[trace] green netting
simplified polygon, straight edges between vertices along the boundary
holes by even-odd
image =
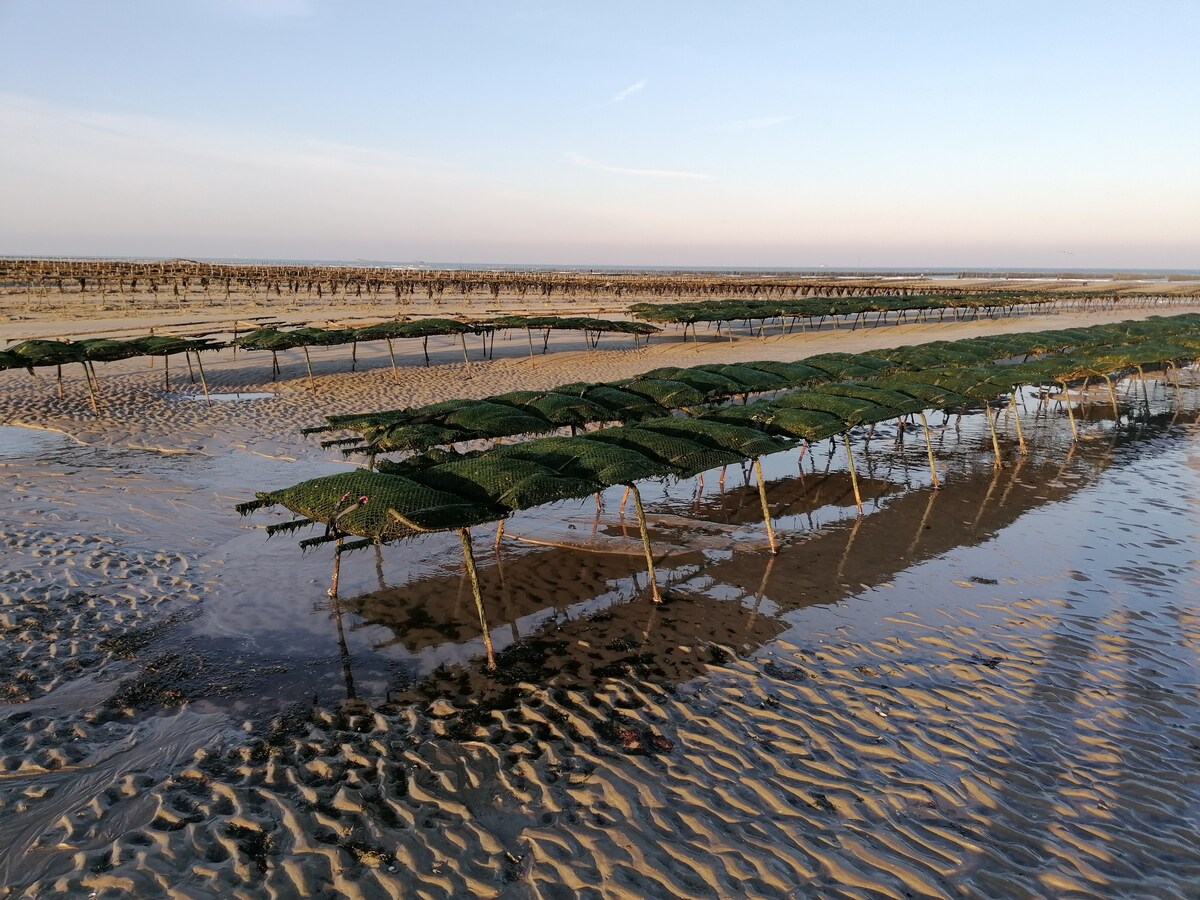
[[[527,409],[557,425],[582,425],[625,418],[586,398],[555,391],[542,394],[525,404]]]
[[[408,327],[412,323],[408,321],[388,321],[360,327],[354,329],[355,337],[360,340],[401,339],[411,337]]]
[[[815,389],[787,395],[774,401],[781,408],[809,409],[828,413],[841,419],[848,426],[873,423],[896,417],[899,413],[892,409],[868,401],[842,396],[837,396]]]
[[[695,441],[658,431],[648,426],[637,425],[609,428],[582,436],[576,439],[611,444],[638,452],[669,465],[678,477],[687,477],[706,470],[740,462],[742,458],[735,454],[709,447]]]
[[[584,398],[610,411],[609,420],[619,419],[625,421],[663,416],[667,409],[648,397],[621,387],[603,384],[582,386],[580,393]],[[569,386],[558,390],[565,393],[571,393]]]
[[[136,342],[101,338],[79,340],[77,345],[88,360],[96,362],[112,362],[136,357],[142,355],[143,351]]]
[[[425,423],[419,424],[403,424],[384,426],[378,429],[364,430],[362,434],[365,445],[357,449],[368,452],[377,453],[403,451],[424,451],[431,448],[449,445],[465,439],[463,430]]]
[[[924,404],[923,408],[946,408],[967,405],[970,401],[966,396],[959,394],[947,387],[939,386],[923,381],[917,376],[897,375],[887,377],[876,382],[879,386],[912,398]]]
[[[76,345],[54,340],[35,339],[24,341],[12,347],[8,352],[21,361],[23,367],[39,367],[54,366],[82,362],[85,358],[81,349]]]
[[[790,447],[790,443],[768,435],[757,429],[701,418],[695,419],[671,418],[643,423],[638,427],[650,429],[661,434],[678,437],[737,455],[742,459],[751,459],[782,451]]]
[[[526,459],[534,461],[563,475],[608,485],[631,483],[638,480],[661,477],[675,473],[672,467],[637,451],[611,444],[579,438],[541,438],[518,444],[495,448],[488,452],[498,458]]]
[[[261,506],[281,505],[306,518],[329,526],[340,511],[347,510],[336,522],[336,530],[341,533],[381,540],[391,540],[430,530],[444,530],[469,526],[502,518],[503,510],[467,501],[453,494],[435,490],[411,480],[397,476],[360,470],[310,480],[280,490],[258,493],[258,500],[241,508],[245,512]],[[359,506],[359,497],[367,497],[366,501]]]
[[[884,408],[892,410],[899,415],[905,415],[921,412],[926,408],[923,402],[901,393],[871,384],[852,383],[825,385],[821,390],[830,395],[868,401]]]
[[[841,433],[846,430],[846,424],[840,417],[813,409],[791,408],[776,408],[773,413],[770,421],[771,427],[782,433],[812,441],[821,440]]]
[[[689,386],[678,382],[662,379],[632,379],[618,383],[620,388],[631,393],[638,394],[656,403],[663,409],[680,408],[702,404],[706,399],[704,394]]]
[[[8,351],[0,350],[0,371],[12,368],[27,368],[30,364],[15,354]]]
[[[428,318],[405,323],[400,336],[408,338],[453,335],[469,333],[475,329],[469,324],[445,318]]]
[[[776,390],[792,386],[788,380],[782,377],[748,365],[726,364],[712,364],[697,367],[701,370],[712,372],[731,380],[742,390],[748,392],[763,392]]]
[[[444,416],[442,424],[472,433],[479,437],[498,437],[549,431],[557,427],[543,419],[528,414],[510,406],[482,400],[461,402],[460,408]]]
[[[832,374],[808,362],[795,362],[789,363],[769,361],[756,361],[745,365],[786,379],[792,387],[802,387],[806,384],[830,380]]]
[[[507,510],[527,509],[560,500],[588,496],[608,486],[598,481],[563,475],[535,461],[484,455],[435,466],[413,474],[413,478],[430,487],[458,495],[472,501],[499,506]]]

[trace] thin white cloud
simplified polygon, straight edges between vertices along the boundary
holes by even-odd
[[[645,169],[615,166],[602,163],[580,154],[568,152],[566,156],[567,160],[574,165],[607,173],[647,178],[697,180],[710,180],[713,176],[707,174],[680,170]]]
[[[646,87],[647,79],[641,79],[636,82],[619,91],[608,100],[605,105],[615,104],[623,101],[634,94],[638,93]]]
[[[726,131],[738,131],[768,128],[787,123],[797,118],[794,114],[777,116],[760,117],[726,122],[717,126],[717,130]]]

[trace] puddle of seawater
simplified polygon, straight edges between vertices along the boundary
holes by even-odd
[[[202,393],[182,392],[169,392],[164,394],[164,398],[169,401],[200,402],[244,402],[274,399],[278,394],[271,392],[210,392],[207,396]]]

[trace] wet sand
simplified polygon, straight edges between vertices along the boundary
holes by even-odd
[[[359,373],[348,373],[348,351],[317,351],[317,393],[309,392],[301,356],[272,383],[267,355],[226,352],[204,360],[214,391],[270,393],[272,398],[203,404],[181,365],[167,397],[161,371],[136,360],[100,370],[105,402],[98,417],[69,373],[64,402],[21,372],[0,373],[0,427],[0,438],[0,463],[12,488],[0,496],[0,886],[0,896],[420,896],[424,897],[1193,896],[1200,877],[1200,613],[1195,551],[1200,475],[1200,388],[1126,385],[1120,425],[1104,402],[1083,406],[1084,438],[1072,450],[1065,416],[1026,398],[1031,456],[1020,458],[1007,422],[1004,467],[996,470],[979,416],[941,423],[934,442],[944,490],[933,492],[920,436],[885,425],[854,440],[867,509],[856,517],[842,450],[825,443],[765,460],[782,553],[767,554],[754,486],[739,471],[645,489],[666,603],[654,608],[619,493],[514,517],[497,551],[486,528],[475,537],[499,672],[482,669],[482,640],[452,535],[347,556],[340,604],[325,597],[330,559],[262,533],[271,515],[239,520],[230,507],[253,493],[348,465],[296,433],[324,415],[633,374],[661,365],[773,358],[1071,324],[1059,317],[652,345],[648,349],[587,351],[564,336],[531,362],[517,346],[467,370],[448,341],[427,369],[410,354],[396,375],[382,350],[362,348]],[[522,541],[600,547],[602,553]]]

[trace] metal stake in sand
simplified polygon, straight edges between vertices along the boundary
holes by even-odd
[[[777,554],[778,550],[771,520],[760,458],[755,458],[754,463],[757,479],[758,487],[770,548],[772,555]]]
[[[923,410],[920,415],[931,473],[934,490],[940,490],[940,483],[932,450],[930,435],[930,430]]]
[[[496,669],[492,643],[484,609],[479,584],[472,548],[469,528],[458,529],[463,549],[465,561],[480,622],[487,660],[487,668],[492,671]]]
[[[652,593],[652,599],[654,603],[661,603],[661,598],[657,584],[652,552],[640,493],[634,484],[626,485],[634,499],[637,517],[648,569],[648,577]]]
[[[1002,465],[1002,459],[995,428],[995,424],[991,414],[989,402],[985,401],[985,416],[988,422],[991,440],[993,446],[994,456],[994,464],[997,468]]]
[[[200,356],[199,350],[196,350],[195,353],[197,366],[199,373],[203,391],[205,396],[206,402],[208,406],[212,405],[208,387]]]
[[[844,432],[843,435],[849,470],[851,476],[853,491],[855,498],[857,509],[860,516],[863,514],[863,508],[861,496],[857,478],[855,465],[850,445],[849,432]]]

